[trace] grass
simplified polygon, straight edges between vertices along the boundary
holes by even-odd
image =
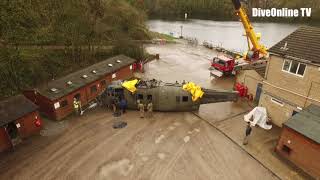
[[[176,38],[170,35],[165,34],[156,32],[150,32],[152,38],[155,39],[165,39],[166,41],[173,42],[177,39]]]

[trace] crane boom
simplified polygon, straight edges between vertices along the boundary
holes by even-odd
[[[244,8],[242,6],[240,0],[232,0],[233,3],[237,14],[239,17],[243,25],[246,32],[247,37],[249,38],[251,43],[253,47],[253,51],[256,53],[258,53],[265,57],[266,57],[268,53],[266,47],[260,44],[259,40],[247,15]]]
[[[237,71],[246,70],[255,70],[263,68],[266,68],[268,55],[269,55],[266,47],[259,43],[259,39],[253,28],[253,27],[247,15],[245,10],[242,6],[240,0],[232,0],[233,3],[236,10],[236,13],[239,17],[244,27],[248,41],[248,45],[249,49],[247,54],[242,58],[231,58],[217,57],[213,59],[210,70],[210,75],[216,77],[221,77],[224,75],[232,74]],[[253,47],[252,49],[250,45],[250,41]]]

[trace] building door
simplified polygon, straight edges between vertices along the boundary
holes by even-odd
[[[76,93],[78,94],[74,95],[74,99],[77,99],[75,100],[80,101],[82,107],[85,103],[84,101],[83,103],[83,101],[80,93]],[[88,98],[87,97],[87,99],[88,99]]]
[[[6,129],[4,127],[0,127],[0,152],[2,152],[11,148],[12,148],[12,145],[11,140],[7,132],[6,133]]]
[[[6,127],[7,134],[8,134],[10,138],[13,145],[15,145],[21,142],[20,136],[19,135],[19,131],[16,124],[14,122],[10,122]]]
[[[255,99],[255,103],[257,103],[258,105],[261,96],[262,90],[262,83],[258,83],[257,86],[256,94]]]
[[[73,97],[76,98],[76,99],[81,101],[81,97],[80,93],[77,94]]]
[[[11,139],[14,139],[18,137],[18,131],[17,127],[15,123],[12,122],[8,124],[6,128],[7,132]]]

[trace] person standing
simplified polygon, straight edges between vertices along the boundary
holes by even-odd
[[[113,110],[113,105],[114,97],[111,96],[111,93],[108,93],[107,102],[107,106],[108,110]]]
[[[153,116],[153,105],[152,101],[149,101],[149,103],[147,105],[148,117],[152,118]]]
[[[113,113],[116,117],[118,114],[118,109],[119,105],[118,100],[116,97],[113,97],[112,102],[112,107]]]
[[[126,113],[127,103],[126,99],[123,97],[121,97],[120,104],[120,108],[123,114]]]
[[[251,123],[249,122],[248,122],[246,127],[245,136],[243,143],[243,145],[247,145],[248,143],[249,137],[252,131]]]
[[[80,100],[76,100],[78,99],[76,98],[75,97],[73,102],[75,114],[79,116],[80,114],[81,116],[81,110],[82,112],[81,108],[81,104]]]
[[[141,102],[140,100],[137,101],[139,112],[140,110],[140,118],[144,118],[144,106]]]

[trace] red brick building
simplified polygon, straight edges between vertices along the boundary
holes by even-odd
[[[0,152],[11,149],[15,145],[23,139],[28,137],[34,134],[38,134],[41,129],[42,125],[40,117],[37,111],[38,107],[33,103],[22,95],[18,95],[5,100],[0,102]]]
[[[307,108],[295,115],[284,124],[281,136],[279,140],[278,144],[276,148],[277,153],[284,157],[312,176],[316,178],[320,178],[320,107],[312,104]]]
[[[101,62],[81,70],[68,75],[58,80],[51,81],[46,87],[35,90],[24,91],[24,95],[27,97],[40,107],[40,111],[47,115],[50,119],[57,120],[61,120],[74,112],[73,103],[73,99],[76,98],[81,101],[82,106],[86,106],[90,102],[96,98],[99,94],[103,92],[108,85],[114,80],[127,79],[133,77],[133,66],[137,60],[119,54],[119,56],[113,57]]]

